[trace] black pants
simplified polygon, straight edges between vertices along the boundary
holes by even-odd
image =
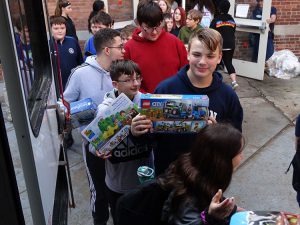
[[[107,194],[105,182],[105,161],[89,152],[88,147],[89,146],[85,146],[84,153],[84,158],[86,162],[87,169],[87,173],[91,194],[91,200],[92,214],[94,221],[94,225],[106,225],[109,218],[109,214],[108,201],[106,194]]]
[[[115,192],[111,190],[107,187],[107,194],[109,205],[110,205],[111,213],[113,220],[114,225],[118,225],[116,223],[116,216],[115,214],[116,204],[118,200],[123,194]]]
[[[228,50],[222,51],[223,54],[222,59],[224,63],[229,75],[233,73],[235,73],[235,69],[232,64],[233,55],[234,53],[234,49],[230,49],[232,50]]]

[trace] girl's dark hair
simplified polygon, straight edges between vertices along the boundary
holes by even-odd
[[[140,26],[143,22],[144,23],[150,27],[154,27],[160,24],[163,20],[163,14],[161,9],[158,4],[152,0],[141,0],[138,5],[137,14],[137,20]]]
[[[216,12],[216,7],[213,1],[214,0],[197,0],[196,3],[197,6],[198,4],[198,10],[200,10],[202,12],[204,6],[213,14],[217,13]]]
[[[227,14],[229,12],[230,6],[231,6],[229,1],[227,0],[223,0],[219,3],[218,8],[219,12],[222,13]]]
[[[117,81],[121,75],[122,76],[124,74],[129,75],[133,75],[135,72],[137,75],[141,75],[141,72],[139,66],[134,62],[130,60],[115,60],[117,61],[113,61],[110,67],[110,74],[112,81]]]
[[[68,1],[66,0],[58,0],[56,4],[55,13],[54,12],[55,16],[61,16],[62,14],[62,8],[64,8],[72,4]]]
[[[174,191],[174,197],[172,201],[172,210],[178,210],[179,206],[190,200],[195,199],[196,206],[201,211],[208,207],[212,198],[219,189],[226,190],[230,183],[233,171],[232,159],[241,152],[244,146],[244,138],[240,131],[228,124],[223,124],[219,123],[217,124],[209,125],[200,131],[189,153],[184,154],[177,160],[170,165],[165,174],[159,177],[158,180],[159,184],[165,189],[172,190]]]
[[[105,6],[103,1],[101,0],[95,0],[92,7],[94,12],[98,12],[104,9],[104,5]]]
[[[93,9],[90,13],[89,17],[88,18],[88,29],[90,33],[92,33],[91,28],[91,19],[95,16],[96,16],[98,12],[104,9],[104,5],[105,6],[103,1],[101,0],[95,0],[92,7]]]
[[[174,11],[174,15],[177,9],[180,11],[181,16],[180,25],[181,27],[186,25],[186,14],[185,9],[181,7],[177,7]],[[176,28],[175,19],[174,20],[174,28]],[[174,16],[175,18],[175,15]]]

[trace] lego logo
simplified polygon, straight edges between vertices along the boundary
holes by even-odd
[[[144,100],[142,104],[142,107],[145,108],[150,108],[150,100]]]

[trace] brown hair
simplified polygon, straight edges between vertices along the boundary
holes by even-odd
[[[201,21],[202,17],[202,13],[198,10],[194,9],[190,9],[192,10],[188,11],[187,16],[188,16],[192,17],[190,18],[196,21],[197,20]]]
[[[193,39],[197,39],[206,46],[209,50],[213,52],[217,50],[217,47],[221,53],[222,49],[223,43],[223,40],[221,34],[217,31],[213,29],[209,28],[203,28],[205,29],[201,29],[191,34],[188,45],[188,50],[189,52],[191,48],[191,44],[193,40]]]
[[[66,0],[58,0],[56,4],[55,13],[56,16],[61,16],[62,14],[62,8],[64,8],[72,4],[68,1]]]
[[[122,76],[124,74],[132,76],[135,72],[137,76],[141,75],[141,72],[139,66],[134,62],[130,60],[116,60],[114,61],[113,61],[110,67],[110,74],[112,81],[117,81],[121,75]]]
[[[180,206],[190,200],[195,200],[196,207],[201,211],[208,207],[212,198],[219,189],[226,190],[230,183],[232,177],[233,169],[232,159],[242,151],[245,141],[241,132],[229,124],[223,124],[219,123],[217,124],[209,125],[200,131],[189,153],[184,154],[171,164],[164,175],[159,177],[158,181],[162,188],[173,191],[174,195],[171,206],[176,213]]]
[[[66,21],[64,17],[60,16],[51,16],[50,19],[50,24],[51,28],[52,26],[58,24],[56,25],[65,24],[66,26]]]
[[[152,0],[141,0],[138,5],[137,14],[137,20],[140,26],[143,22],[144,23],[150,27],[154,27],[159,25],[163,20],[163,14],[161,9],[157,3]]]

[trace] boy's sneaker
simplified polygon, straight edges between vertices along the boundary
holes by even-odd
[[[238,88],[239,86],[237,82],[235,81],[234,80],[231,84],[231,85],[234,90]]]

